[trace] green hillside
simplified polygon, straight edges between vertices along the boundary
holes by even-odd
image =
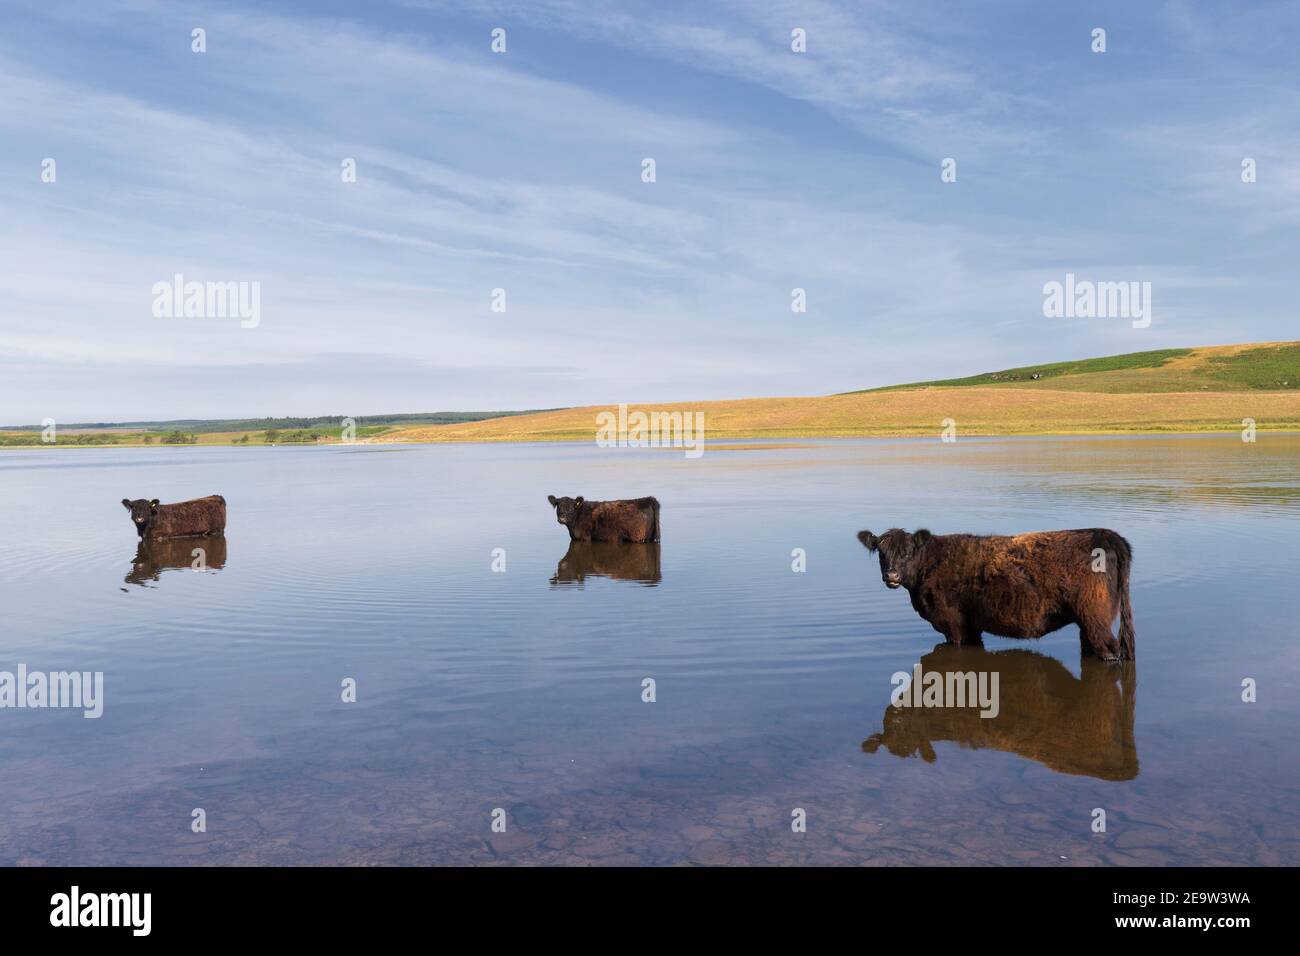
[[[844,394],[937,387],[999,386],[1108,393],[1280,390],[1300,389],[1300,342],[1266,344],[1154,350],[1096,358],[1018,367],[958,378],[925,381],[861,390]]]

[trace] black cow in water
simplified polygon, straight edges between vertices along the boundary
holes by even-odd
[[[952,644],[979,643],[984,632],[1006,637],[1036,638],[1074,622],[1079,625],[1081,643],[1104,660],[1135,658],[1135,637],[1129,593],[1131,547],[1123,537],[1108,528],[1028,533],[1014,536],[934,535],[924,529],[911,533],[893,528],[879,537],[864,530],[857,537],[869,550],[879,554],[882,579],[888,588],[907,588],[914,609]],[[1118,642],[1110,630],[1117,613],[1120,619]]]
[[[574,498],[549,495],[547,499],[556,512],[556,520],[568,529],[572,541],[589,542],[605,542],[622,541],[640,543],[656,542],[660,540],[660,503],[653,497],[623,500],[589,501],[581,496]]]
[[[225,498],[219,495],[212,495],[207,497],[171,504],[163,504],[157,499],[122,499],[122,505],[128,510],[139,537],[143,539],[157,539],[222,534],[226,526],[227,516]]]

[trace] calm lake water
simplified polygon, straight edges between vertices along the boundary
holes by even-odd
[[[94,721],[73,710],[0,709],[0,862],[11,864],[691,864],[1300,864],[1300,437],[1262,434],[1253,446],[1231,437],[737,443],[690,460],[671,450],[598,449],[589,444],[17,450],[0,453],[1,669],[104,671],[104,716]],[[1131,540],[1138,660],[1131,666],[1082,660],[1074,625],[1034,642],[987,637],[983,648],[947,649],[899,591],[888,591],[855,532],[899,526],[986,533],[1107,526]],[[574,550],[546,501],[547,494],[660,498],[664,538],[659,548]],[[214,493],[230,503],[226,540],[208,543],[208,571],[191,570],[193,542],[140,556],[122,497],[180,500]],[[999,672],[1001,712],[990,720],[969,709],[890,711],[891,674],[924,668]],[[1258,702],[1242,703],[1242,679],[1257,680]],[[206,810],[207,832],[191,832],[192,809]],[[1092,833],[1094,807],[1106,810],[1106,833]],[[506,810],[507,832],[491,831],[493,809]],[[344,678],[356,679],[357,702],[341,700]],[[806,811],[807,833],[791,832],[794,809]],[[794,548],[805,549],[807,572],[791,571]],[[656,702],[642,702],[643,679],[655,680]]]

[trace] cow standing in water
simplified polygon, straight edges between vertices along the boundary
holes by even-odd
[[[912,533],[893,528],[879,537],[866,530],[857,535],[868,550],[879,554],[882,579],[888,588],[906,587],[915,610],[952,644],[979,643],[984,632],[1006,637],[1036,638],[1074,622],[1079,625],[1081,644],[1104,660],[1135,659],[1135,637],[1129,593],[1132,548],[1124,538],[1108,528],[1030,533],[1015,536],[935,535],[924,529]],[[1118,641],[1110,631],[1117,613],[1120,619]]]
[[[220,494],[172,504],[161,504],[158,499],[123,499],[122,504],[130,513],[140,539],[154,539],[222,534],[226,525],[226,501]]]
[[[626,500],[588,501],[581,496],[574,498],[549,496],[548,501],[556,511],[556,521],[567,528],[573,541],[590,542],[607,542],[622,541],[638,543],[656,542],[660,540],[659,502],[653,497]]]

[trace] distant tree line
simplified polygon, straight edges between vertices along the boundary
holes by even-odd
[[[94,429],[125,428],[137,430],[164,431],[180,430],[187,433],[240,432],[256,433],[268,430],[285,431],[315,430],[323,434],[337,434],[347,416],[332,416],[264,418],[257,419],[144,421],[120,423],[68,423],[60,426],[69,429]],[[455,424],[555,410],[550,408],[510,411],[487,411],[411,413],[369,416],[350,416],[358,427],[406,424]],[[13,426],[12,431],[41,431],[41,426]]]
[[[283,431],[276,429],[267,429],[264,434],[264,442],[269,443],[312,443],[328,437],[334,437],[337,433],[323,431],[312,429],[302,429]]]
[[[81,446],[112,445],[136,441],[142,437],[138,432],[132,434],[116,432],[86,433],[87,434],[60,432],[55,435],[55,441],[51,443],[44,442],[40,433],[0,434],[0,447],[11,446],[38,446],[42,445]],[[149,441],[146,435],[145,442]]]

